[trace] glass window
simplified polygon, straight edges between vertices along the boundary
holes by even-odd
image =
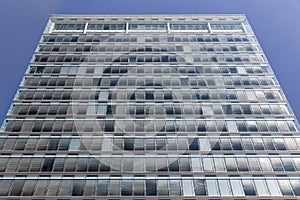
[[[78,151],[80,147],[81,141],[80,143],[80,139],[71,139],[69,147],[70,152],[71,151]]]
[[[155,196],[157,195],[157,191],[156,180],[146,180],[146,195],[151,196]],[[178,181],[176,180],[174,180],[173,184],[171,181],[171,189],[170,187],[171,191],[170,189],[171,196],[174,191],[173,190],[173,185]],[[175,187],[176,190],[179,189]]]
[[[300,195],[300,181],[298,180],[290,180],[291,185],[293,189],[294,194],[298,196]]]
[[[230,185],[229,180],[218,180],[220,192],[221,194],[221,196],[232,196],[232,191]]]
[[[292,188],[288,180],[284,180],[280,179],[279,181],[278,179],[278,182],[282,195],[292,196],[294,195],[293,192]]]
[[[48,187],[49,180],[44,180],[40,179],[42,180],[38,180],[35,188],[34,195],[37,196],[41,196],[45,195],[46,191],[47,191]]]
[[[203,171],[201,162],[199,158],[191,158],[192,164],[192,171],[195,172],[199,172]]]
[[[243,149],[240,139],[236,138],[231,138],[232,148],[234,150],[243,150]]]
[[[237,166],[239,171],[249,171],[249,170],[246,158],[238,157],[237,159],[236,157]]]
[[[144,191],[145,185],[145,181],[143,180],[134,180],[134,188],[133,186],[134,190],[134,194],[132,195],[139,196],[143,196],[145,195]]]
[[[95,189],[96,181],[94,180],[86,180],[85,188],[84,193],[83,195],[85,196],[89,196],[96,195],[95,193]]]
[[[13,181],[14,180],[2,180],[0,183],[0,195],[3,196],[7,196],[9,191],[9,189]]]
[[[262,171],[269,171],[267,172],[273,171],[272,166],[270,162],[269,158],[260,157],[259,159],[258,157],[259,163],[260,161]]]
[[[50,180],[48,185],[48,189],[46,195],[51,196],[56,196],[58,192],[59,188],[59,187],[61,184],[61,180]]]
[[[242,185],[241,180],[230,180],[232,190],[233,196],[243,196],[245,195]]]
[[[283,157],[281,158],[283,166],[286,172],[287,171],[296,171],[296,170],[291,159],[289,158],[285,158]]]
[[[195,194],[193,182],[193,180],[182,180],[182,186],[183,186],[182,188],[183,192],[183,196],[194,196]]]
[[[121,187],[121,195],[124,196],[132,196],[132,180],[122,180]]]
[[[269,194],[267,186],[265,180],[254,180],[255,185],[257,190],[257,195],[262,196],[268,196]]]
[[[215,171],[214,168],[213,163],[213,159],[211,157],[205,158],[204,156],[203,161],[203,165],[204,171],[212,172]]]
[[[218,186],[217,180],[212,180],[208,179],[207,181],[206,179],[206,183],[207,191],[209,196],[220,196]]]
[[[207,194],[206,185],[205,180],[201,179],[194,179],[194,185],[195,191],[195,195],[204,196],[208,195]]]
[[[229,157],[225,158],[225,160],[227,171],[230,171],[228,172],[233,171],[237,171],[237,168],[235,158],[234,158]]]
[[[284,171],[283,166],[282,166],[280,158],[270,158],[271,163],[274,171]]]
[[[258,195],[257,194],[254,186],[253,184],[253,181],[251,180],[242,180],[242,184],[244,191],[245,195],[254,196]]]
[[[280,190],[279,186],[277,182],[277,180],[273,179],[275,180],[266,180],[270,193],[272,196],[282,196],[282,194]]]

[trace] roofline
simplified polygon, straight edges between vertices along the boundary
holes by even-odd
[[[99,14],[86,14],[88,15],[82,14],[51,14],[50,18],[62,18],[60,17],[69,18],[75,18],[73,17],[80,18],[100,18],[98,17],[107,18],[114,17],[133,18],[138,18],[142,17],[149,18],[157,17],[161,18],[176,17],[186,17],[190,18],[194,17],[201,18],[210,18],[217,17],[215,18],[226,17],[237,17],[246,18],[246,15],[244,14]]]

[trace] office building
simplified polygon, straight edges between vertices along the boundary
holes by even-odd
[[[294,199],[300,198],[300,140],[297,121],[247,20],[245,15],[55,15],[51,16],[6,117],[0,136],[0,197],[10,199],[173,199],[179,200],[210,199]]]

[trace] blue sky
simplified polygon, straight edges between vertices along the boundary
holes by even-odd
[[[26,69],[42,33],[45,25],[50,15],[55,13],[64,14],[177,14],[181,13],[198,14],[207,14],[214,13],[223,14],[242,13],[246,14],[259,41],[296,115],[300,118],[300,103],[298,100],[300,96],[300,21],[300,0],[0,0],[0,23],[1,21],[0,42],[1,46],[0,51],[1,64],[0,71],[0,121],[2,121],[16,92],[18,86]]]

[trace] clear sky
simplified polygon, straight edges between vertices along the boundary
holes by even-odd
[[[0,39],[0,56],[1,60],[0,73],[0,121],[2,121],[17,90],[19,84],[35,49],[50,14],[177,14],[181,13],[196,14],[209,14],[213,13],[224,14],[242,13],[246,15],[286,95],[296,115],[300,119],[300,85],[300,0],[0,0],[0,20],[1,24]]]

